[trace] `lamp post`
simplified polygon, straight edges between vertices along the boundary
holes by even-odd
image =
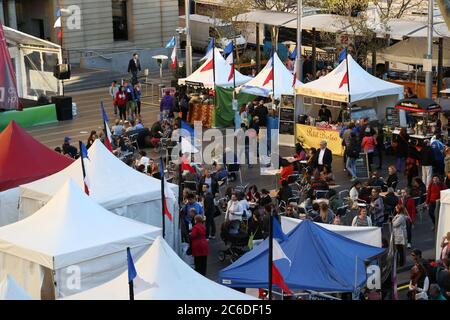
[[[297,72],[297,80],[302,81],[303,70],[302,69],[302,57],[301,53],[302,53],[301,49],[302,43],[302,25],[301,25],[303,9],[302,6],[302,0],[297,0],[297,42],[296,46],[297,50],[296,68]]]
[[[433,33],[433,26],[434,4],[434,0],[428,0],[428,25],[427,32],[427,55],[424,61],[424,71],[426,71],[425,86],[426,84],[426,97],[431,99],[432,97],[433,76],[432,71],[432,55]]]
[[[185,0],[185,14],[186,42],[186,77],[188,77],[192,72],[192,50],[191,40],[190,19],[190,7],[191,1],[189,0]]]
[[[163,65],[164,61],[168,59],[168,57],[164,55],[158,55],[151,57],[156,60],[159,65],[160,69],[160,82],[158,90],[158,100],[160,100],[161,96],[161,90],[163,86],[162,82],[163,74]]]

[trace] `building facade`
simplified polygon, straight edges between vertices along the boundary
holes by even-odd
[[[62,15],[63,41],[63,49],[70,51],[78,51],[100,49],[105,51],[116,52],[123,50],[157,48],[161,48],[175,32],[178,24],[178,0],[0,0],[0,20],[3,24],[46,40],[59,43],[58,30],[54,28],[54,24],[57,19],[57,8],[63,8]]]

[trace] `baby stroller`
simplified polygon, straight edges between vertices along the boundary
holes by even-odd
[[[221,237],[227,247],[227,249],[219,251],[219,261],[223,262],[229,257],[231,264],[238,259],[244,254],[249,251],[248,245],[249,237],[247,233],[241,230],[241,221],[237,220],[229,221],[230,222],[225,221],[222,225],[221,230]]]

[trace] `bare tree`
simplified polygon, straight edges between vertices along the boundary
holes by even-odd
[[[379,10],[380,15],[384,18],[401,18],[409,11],[414,8],[419,8],[428,2],[428,0],[373,0],[372,2],[375,7]]]
[[[254,9],[267,10],[273,10],[283,12],[292,12],[296,11],[297,7],[297,0],[252,0]]]

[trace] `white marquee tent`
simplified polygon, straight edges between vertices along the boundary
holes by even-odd
[[[343,226],[324,224],[318,224],[322,227],[326,229],[341,235],[347,238],[369,245],[377,247],[382,247],[382,237],[381,228],[377,227],[359,227]],[[281,223],[283,232],[287,234],[297,226],[302,220],[286,217],[281,217]]]
[[[99,285],[112,279],[124,271],[126,267],[122,262],[126,254],[126,248],[130,247],[135,256],[141,256],[161,233],[162,229],[118,216],[106,210],[91,199],[72,180],[68,180],[64,185],[46,205],[30,217],[13,224],[0,228],[0,274],[11,274],[23,288],[32,295],[33,299],[60,297],[79,292]]]
[[[32,300],[32,298],[24,289],[20,287],[14,279],[10,275],[6,275],[0,283],[0,300]]]
[[[347,85],[343,80],[347,72],[347,64],[346,60],[342,61],[339,66],[327,75],[297,88],[296,91],[298,95],[322,99],[326,99],[343,102],[349,102],[353,104],[357,102],[359,106],[372,107],[376,109],[378,118],[385,118],[385,111],[386,107],[393,107],[396,101],[403,98],[403,86],[382,80],[368,73],[348,54],[348,77],[350,92]],[[310,114],[313,110],[307,110],[301,102],[300,113]]]
[[[242,86],[240,87],[240,91],[254,95],[267,97],[273,94],[273,86],[275,86],[275,98],[279,99],[281,95],[295,95],[294,85],[294,75],[285,66],[276,53],[275,52],[273,67],[272,64],[272,59],[270,59],[266,65],[257,76]],[[273,76],[274,80],[266,81],[272,77],[270,77],[273,68],[274,69]],[[296,80],[295,87],[302,85],[300,81]]]
[[[85,166],[90,185],[89,189],[91,198],[106,209],[116,214],[158,227],[162,227],[162,220],[160,180],[148,176],[129,167],[107,150],[100,140],[96,140],[88,151],[89,160],[85,160]],[[81,160],[79,159],[64,170],[40,180],[20,186],[20,208],[21,218],[30,216],[51,199],[68,179],[73,179],[82,189],[84,185],[82,175]],[[167,205],[174,218],[171,222],[166,216],[166,238],[171,246],[178,252],[179,241],[178,218],[176,214],[177,201],[167,199]],[[178,186],[169,183],[169,185],[174,194],[178,197]]]
[[[37,100],[42,93],[48,96],[59,95],[62,91],[62,82],[53,76],[54,67],[62,60],[62,56],[61,47],[56,44],[33,36],[8,27],[4,26],[4,31],[9,51],[15,67],[19,97],[33,100]]]
[[[230,75],[232,66],[228,64],[222,56],[219,50],[216,47],[214,50],[214,58],[215,72],[210,68],[208,68],[208,65],[211,66],[212,54],[210,56],[198,69],[189,76],[187,78],[179,79],[178,82],[179,85],[201,85],[207,88],[213,89],[215,85],[223,87],[233,87],[233,79],[228,80]],[[251,80],[252,78],[241,74],[237,69],[235,72],[235,81],[237,87]],[[214,73],[215,75],[215,83],[214,80]],[[206,69],[203,71],[201,70]]]
[[[450,190],[441,191],[439,217],[437,221],[437,226],[435,256],[436,259],[440,259],[441,249],[440,245],[442,238],[447,234],[445,233],[450,232]]]
[[[135,295],[135,299],[140,300],[243,300],[257,299],[253,297],[239,292],[214,282],[199,274],[179,258],[162,237],[158,237],[153,244],[135,264],[136,269],[139,276],[153,287]],[[66,298],[72,300],[129,300],[128,277],[127,271],[116,278],[102,285]]]

